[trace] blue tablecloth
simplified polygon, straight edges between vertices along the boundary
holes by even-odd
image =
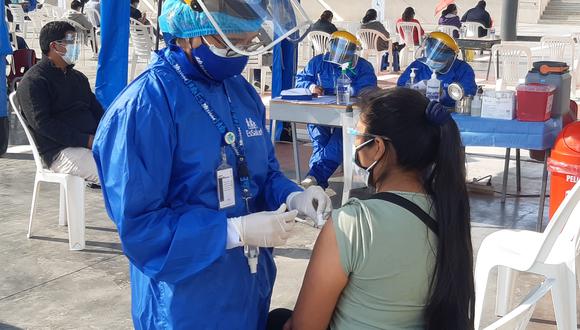
[[[543,150],[552,148],[556,139],[562,128],[560,119],[550,119],[544,122],[523,122],[515,120],[506,120],[492,119],[453,114],[453,118],[456,122],[459,128],[464,146],[479,146],[526,149]]]

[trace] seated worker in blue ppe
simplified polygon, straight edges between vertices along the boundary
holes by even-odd
[[[240,75],[248,60],[248,55],[258,54],[273,46],[255,38],[262,25],[276,26],[275,36],[296,36],[310,24],[299,5],[292,0],[281,10],[279,1],[199,1],[165,0],[159,20],[161,31],[175,37],[167,48],[157,51],[146,71],[127,86],[110,106],[102,120],[94,141],[94,156],[97,163],[108,214],[116,224],[124,252],[130,262],[133,322],[135,329],[264,329],[276,274],[272,247],[284,245],[298,213],[315,219],[325,219],[332,209],[330,199],[319,186],[303,190],[282,174],[265,126],[265,107],[253,87]]]
[[[474,71],[469,64],[456,58],[459,52],[459,47],[454,39],[448,35],[442,32],[432,32],[427,37],[418,52],[422,55],[416,60],[411,63],[397,81],[397,86],[406,86],[410,80],[411,69],[415,69],[415,82],[417,89],[422,89],[426,85],[426,81],[430,79],[433,72],[437,73],[437,79],[441,81],[441,85],[443,90],[440,101],[445,107],[455,107],[455,101],[448,95],[447,88],[451,83],[459,83],[463,88],[466,95],[475,95],[477,90]]]
[[[351,80],[351,96],[358,96],[363,89],[377,87],[377,79],[373,66],[366,60],[358,56],[357,52],[360,48],[360,43],[354,35],[345,31],[337,31],[331,35],[329,43],[329,51],[325,54],[318,55],[312,58],[302,72],[296,75],[296,88],[309,88],[311,92],[320,95],[334,95],[336,82],[342,72],[342,65],[349,64],[347,74]],[[328,181],[341,163],[343,158],[342,143],[342,129],[326,126],[309,124],[307,127],[309,135],[312,141],[313,152],[309,163],[310,169],[306,177],[300,184],[304,187],[318,185],[324,188],[328,188]]]

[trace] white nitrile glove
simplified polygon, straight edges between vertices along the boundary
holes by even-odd
[[[286,212],[286,204],[282,204],[278,210],[274,211],[267,211],[249,214],[244,216],[232,218],[228,218],[228,241],[227,248],[235,247],[237,245],[232,243],[232,237],[236,236],[232,231],[236,231],[239,238],[239,242],[237,246],[245,245],[249,246],[268,247],[272,247],[281,246],[285,244],[291,230],[292,230],[298,211],[292,211]]]
[[[302,192],[294,192],[289,195],[286,202],[290,210],[297,210],[300,215],[309,217],[311,219],[315,222],[317,226],[322,226],[332,211],[332,203],[330,198],[320,186],[311,186]]]

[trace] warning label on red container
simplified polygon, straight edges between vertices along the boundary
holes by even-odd
[[[572,175],[566,175],[566,182],[572,183],[576,183],[580,181],[580,177]]]

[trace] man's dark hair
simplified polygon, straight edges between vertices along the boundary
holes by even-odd
[[[71,3],[71,9],[76,10],[81,10],[83,6],[83,4],[79,1],[77,0],[73,0]]]
[[[486,7],[486,1],[482,0],[480,0],[477,5],[477,6],[482,8],[485,9]]]
[[[67,32],[75,32],[75,28],[69,23],[64,21],[52,21],[43,26],[40,32],[39,41],[41,50],[44,55],[47,55],[50,49],[50,42],[61,40],[65,38]]]
[[[320,19],[322,21],[330,22],[331,21],[333,17],[333,13],[329,10],[326,10],[321,14]]]
[[[134,4],[135,3],[140,1],[138,0],[130,0],[130,4]]]

